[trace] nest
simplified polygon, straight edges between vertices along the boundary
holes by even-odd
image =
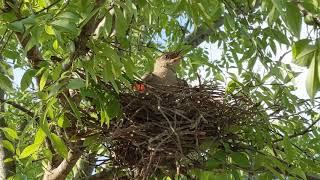
[[[205,86],[201,87],[161,87],[150,89],[146,92],[142,93],[134,93],[122,94],[120,98],[123,114],[121,121],[117,121],[111,128],[113,162],[115,166],[133,169],[138,172],[139,176],[147,177],[154,173],[160,169],[167,171],[173,170],[176,171],[177,162],[181,162],[198,149],[206,141],[232,142],[236,141],[240,138],[237,133],[241,132],[241,127],[249,127],[259,123],[256,119],[258,110],[257,105],[245,96],[226,94],[223,88],[215,86]]]

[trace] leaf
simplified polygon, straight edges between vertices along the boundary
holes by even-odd
[[[273,4],[280,14],[283,14],[283,1],[281,0],[271,0]]]
[[[287,36],[285,35],[280,31],[276,29],[271,29],[271,31],[273,35],[274,38],[279,42],[286,45],[290,45],[290,43]]]
[[[48,76],[49,73],[48,70],[44,72],[41,77],[39,85],[39,90],[42,91],[44,87],[46,84],[46,83]]]
[[[21,159],[25,158],[38,151],[38,150],[40,146],[39,144],[32,144],[28,146],[22,151],[23,152],[19,155],[19,159]]]
[[[284,144],[284,148],[286,156],[289,162],[292,162],[293,161],[295,156],[295,152],[290,141],[289,137],[286,135],[285,134],[283,142]]]
[[[0,73],[0,88],[7,91],[12,91],[13,89],[11,80],[6,76],[4,74]]]
[[[85,87],[85,83],[82,79],[76,78],[78,79],[74,79],[70,80],[67,86],[68,89],[79,89],[83,87]]]
[[[64,95],[68,102],[71,108],[74,113],[75,117],[80,121],[81,121],[81,115],[79,110],[74,102],[72,101],[64,94]]]
[[[16,131],[17,130],[10,129],[12,128],[4,127],[6,128],[2,128],[0,129],[4,131],[2,132],[4,132],[6,136],[8,136],[13,139],[19,139],[18,135]]]
[[[71,127],[70,126],[70,122],[68,118],[63,115],[65,114],[61,115],[58,119],[58,123],[57,121],[58,126],[62,127],[63,128]]]
[[[302,169],[297,167],[298,168],[295,168],[289,171],[293,174],[295,174],[299,176],[305,180],[307,180],[306,174],[305,173]]]
[[[100,121],[101,125],[105,123],[108,125],[108,128],[110,123],[110,118],[107,113],[105,109],[103,108],[101,108],[100,114],[101,118],[100,116]]]
[[[277,10],[276,12],[276,8],[274,5],[268,15],[268,22],[269,26],[273,26],[272,25],[275,21],[276,17],[275,19],[276,14]]]
[[[55,34],[54,30],[51,25],[45,25],[45,32],[50,35],[55,35]]]
[[[286,21],[289,28],[294,35],[298,38],[300,37],[301,29],[302,19],[302,15],[301,17],[300,11],[297,6],[296,3],[291,2],[287,2],[286,5]]]
[[[53,133],[51,133],[51,139],[53,143],[53,145],[57,151],[59,155],[60,154],[63,158],[67,159],[68,149],[63,140],[57,135]]]
[[[32,82],[32,78],[33,78],[35,74],[35,70],[30,69],[26,71],[23,76],[21,80],[20,85],[21,91],[25,91],[30,85]]]
[[[117,116],[118,115],[119,115],[120,110],[121,112],[120,104],[117,98],[113,97],[112,98],[108,104],[107,109],[107,113],[108,115],[111,119]]]
[[[209,159],[206,163],[206,168],[210,169],[214,169],[219,167],[222,163],[222,162],[215,159]]]
[[[53,21],[51,24],[54,28],[63,32],[67,32],[73,34],[77,34],[78,30],[75,24],[71,22],[66,19],[60,19]]]
[[[111,82],[112,85],[116,92],[119,93],[119,89],[117,84],[116,83],[114,79],[114,75],[112,71],[112,66],[114,66],[110,63],[107,63],[105,66],[104,71],[103,69],[103,73],[102,75],[105,81],[107,82]]]
[[[39,128],[35,136],[34,143],[35,144],[42,144],[45,139],[46,135],[46,133],[40,128]]]
[[[6,140],[2,140],[1,142],[3,147],[5,147],[5,148],[13,153],[15,153],[15,149],[13,145],[10,141]]]
[[[313,99],[317,91],[320,87],[320,85],[318,77],[318,66],[316,58],[316,56],[314,55],[308,70],[308,73],[306,82],[306,86],[307,92],[311,99]]]
[[[125,18],[122,11],[118,8],[114,8],[115,12],[116,19],[115,24],[117,35],[118,36],[125,36],[126,31],[128,27],[126,26],[128,26]]]
[[[240,166],[247,167],[249,166],[249,160],[246,154],[239,152],[233,152],[230,156],[233,162]]]
[[[297,55],[296,59],[298,59],[303,58],[303,57],[313,53],[317,50],[316,46],[310,45],[309,45],[305,47],[301,53]]]
[[[64,12],[57,17],[60,19],[66,19],[72,22],[78,22],[81,17],[81,16],[77,14],[74,12]]]
[[[311,62],[313,55],[313,54],[316,49],[317,48],[313,45],[309,45],[310,40],[306,39],[302,39],[302,40],[297,41],[293,44],[292,49],[293,63],[294,63],[301,66],[309,66]]]
[[[276,170],[271,166],[267,164],[264,164],[264,167],[269,170],[269,171],[273,173],[273,175],[282,180],[284,180],[283,176]]]
[[[19,32],[24,32],[24,26],[22,21],[16,21],[14,22],[13,22],[7,25],[8,28],[14,31]]]
[[[58,50],[59,46],[59,44],[57,40],[58,39],[54,40],[53,45],[54,50]]]

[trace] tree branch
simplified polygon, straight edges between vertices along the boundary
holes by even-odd
[[[20,105],[12,101],[6,100],[1,97],[0,98],[0,102],[8,104],[18,109],[23,112],[32,117],[36,116],[35,115],[34,113],[23,106]]]
[[[305,8],[301,2],[297,1],[294,2],[298,5],[297,6],[303,15],[304,17],[309,16],[311,16],[313,21],[314,25],[318,25],[316,26],[320,27],[320,18],[319,16],[315,16],[306,9]]]
[[[215,32],[213,31],[219,28],[223,25],[223,22],[224,18],[222,17],[221,16],[218,20],[214,21],[212,25],[208,25],[204,24],[201,26],[195,29],[195,31],[193,32],[185,38],[184,44],[189,45],[191,45],[193,49],[194,48],[201,44],[204,41],[211,35]]]
[[[75,165],[78,160],[81,156],[83,152],[83,150],[74,148],[74,149],[69,151],[68,154],[67,159],[64,159],[57,168],[54,169],[50,171],[51,170],[47,170],[44,175],[43,180],[61,180],[66,179],[67,176],[72,169]]]
[[[74,42],[75,46],[75,51],[71,54],[70,59],[70,60],[64,67],[64,71],[69,70],[74,60],[80,56],[85,55],[87,54],[89,50],[87,47],[87,43],[89,39],[95,31],[97,28],[100,22],[103,20],[104,16],[100,17],[99,16],[99,11],[97,11],[91,18],[82,28],[80,34],[76,39]],[[96,0],[96,3],[94,9],[93,7],[93,11],[95,11],[103,5],[106,1],[107,0]],[[107,11],[110,11],[113,7],[115,5],[111,4]]]
[[[316,120],[311,123],[307,128],[300,132],[292,134],[293,135],[289,135],[289,138],[293,138],[304,135],[305,134],[313,130],[311,129],[314,125],[320,121],[320,118]],[[285,138],[283,137],[278,139],[277,139],[273,141],[273,143],[281,141]]]

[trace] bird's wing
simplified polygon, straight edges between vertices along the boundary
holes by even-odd
[[[147,83],[147,84],[151,82],[151,84],[154,79],[155,78],[153,73],[149,73],[144,75],[141,77],[141,78],[143,82]]]
[[[178,79],[178,86],[180,86],[189,87],[189,86],[186,80],[178,78],[177,81]]]

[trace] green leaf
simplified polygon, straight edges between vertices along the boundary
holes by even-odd
[[[46,137],[46,133],[40,128],[39,128],[35,136],[34,143],[35,144],[42,144],[44,141]]]
[[[74,113],[75,117],[80,121],[81,121],[81,115],[79,110],[74,102],[72,101],[64,94],[64,95],[68,102],[71,108]]]
[[[58,50],[59,46],[58,40],[56,40],[58,39],[54,40],[53,45],[52,45],[54,50]]]
[[[21,91],[25,91],[30,85],[32,82],[32,78],[33,78],[35,74],[35,70],[30,69],[26,71],[23,76],[21,80],[20,85]]]
[[[85,83],[82,79],[76,78],[78,79],[74,79],[70,80],[67,86],[67,88],[72,89],[79,89],[83,87],[85,87]]]
[[[28,146],[22,151],[23,152],[19,155],[19,159],[22,159],[27,157],[38,151],[38,150],[40,146],[39,144],[32,144]]]
[[[41,92],[46,84],[49,73],[48,70],[44,72],[41,77],[39,85],[39,89]]]
[[[8,150],[12,152],[13,153],[15,153],[15,149],[13,145],[10,141],[6,140],[2,140],[1,142],[3,146],[4,147]]]
[[[119,89],[117,84],[116,83],[114,79],[114,75],[112,70],[113,66],[111,63],[107,63],[104,68],[103,73],[102,75],[105,81],[107,82],[111,82],[112,85],[116,92],[119,93]]]
[[[299,176],[305,180],[307,180],[306,174],[305,173],[302,169],[297,167],[298,168],[295,168],[289,171],[291,172],[291,173]]]
[[[66,19],[60,19],[53,21],[51,24],[54,28],[63,32],[67,32],[73,34],[77,34],[78,32],[78,30],[75,24],[71,22]]]
[[[6,128],[1,128],[2,131],[3,129],[3,131],[7,137],[9,137],[13,139],[19,139],[18,135],[16,131],[17,130],[10,129],[12,128],[4,127]]]
[[[12,91],[13,89],[11,80],[6,76],[4,74],[0,73],[0,88],[7,91]]]
[[[109,117],[105,108],[101,108],[100,115],[100,121],[101,125],[105,123],[108,125],[109,128],[110,121],[110,117]]]
[[[62,127],[63,128],[71,127],[70,126],[70,122],[68,118],[63,115],[65,114],[61,115],[58,119],[58,123],[57,121],[58,126]]]
[[[306,39],[303,39],[298,41],[293,44],[292,49],[293,62],[298,65],[303,66],[309,66],[311,62],[313,55],[313,54],[316,50],[316,47],[313,45],[309,45],[310,40]]]
[[[312,45],[309,45],[305,47],[301,53],[297,55],[296,59],[298,59],[303,58],[303,57],[313,53],[317,50],[316,46]]]
[[[125,36],[126,31],[128,27],[127,23],[122,11],[118,8],[114,8],[115,12],[116,19],[115,24],[117,35],[118,36]]]
[[[289,137],[286,135],[285,134],[283,142],[284,144],[284,148],[286,156],[289,162],[292,162],[293,161],[295,156],[295,152],[290,141]]]
[[[24,32],[24,26],[22,21],[16,21],[14,22],[13,22],[7,25],[8,28],[14,31],[19,32]]]
[[[265,166],[267,170],[268,169],[270,172],[274,173],[272,174],[274,175],[279,178],[279,179],[284,180],[283,176],[276,170],[275,169],[275,168],[267,164],[264,164],[264,168]]]
[[[280,31],[276,29],[271,29],[271,31],[273,35],[274,38],[279,42],[286,45],[290,45],[290,43],[287,36],[285,35]]]
[[[308,70],[308,73],[306,82],[306,86],[307,92],[311,99],[313,99],[317,91],[320,87],[320,85],[318,77],[318,63],[316,59],[316,55],[314,55]]]
[[[54,30],[51,25],[45,25],[45,32],[50,35],[55,35],[55,34]]]
[[[64,12],[57,17],[59,19],[66,19],[72,22],[78,22],[81,17],[81,16],[75,13],[76,12],[72,12],[68,11],[70,12]]]
[[[271,1],[280,14],[283,14],[283,0],[271,0]]]
[[[294,35],[298,38],[300,37],[301,27],[302,21],[302,17],[300,13],[300,11],[296,4],[298,3],[288,2],[286,4],[286,10],[287,8],[286,15],[286,21],[289,28]]]
[[[68,149],[63,140],[57,135],[53,133],[51,133],[51,139],[53,143],[53,145],[57,151],[59,155],[60,154],[63,158],[67,159]]]
[[[248,167],[249,165],[249,160],[246,154],[241,152],[233,152],[230,156],[233,162],[240,166],[244,167]]]

